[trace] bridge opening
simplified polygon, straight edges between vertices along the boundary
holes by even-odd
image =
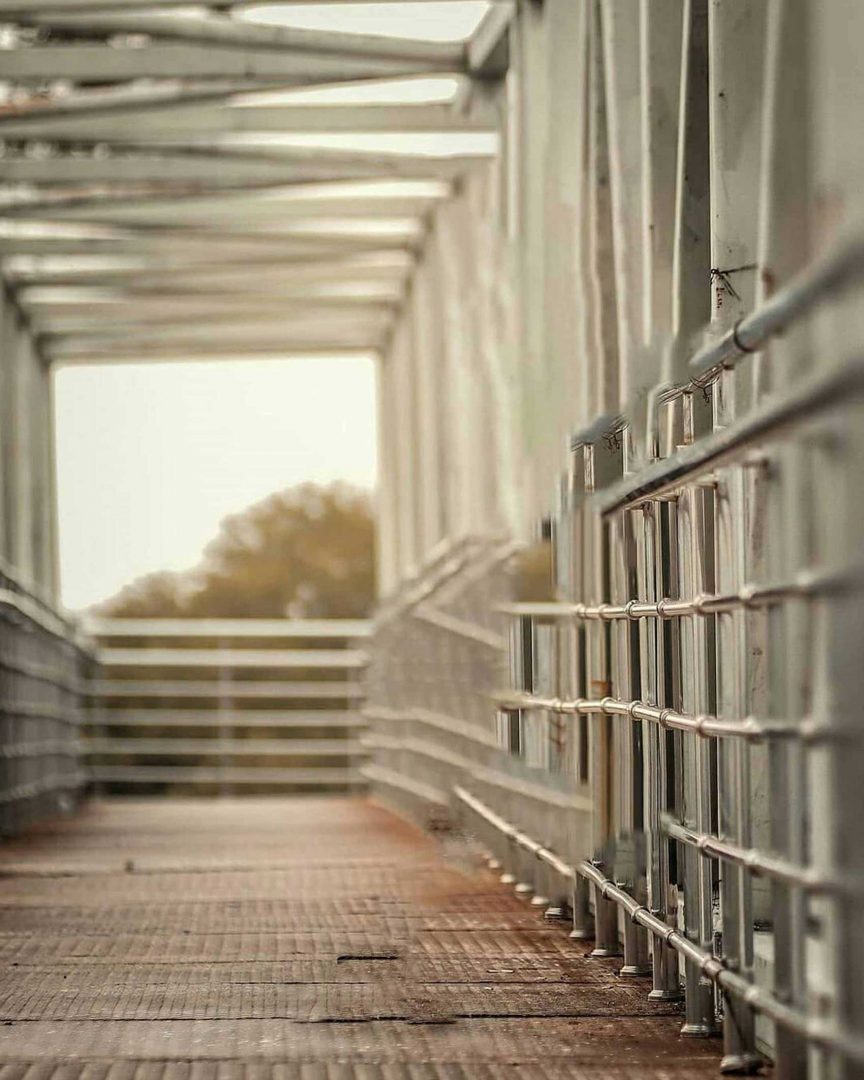
[[[324,357],[155,364],[62,367],[55,375],[56,451],[58,474],[58,520],[61,596],[64,606],[77,612],[103,602],[136,579],[157,571],[185,571],[201,562],[206,546],[216,537],[222,520],[273,494],[303,483],[326,485],[339,480],[371,494],[376,483],[375,359]],[[109,528],[93,527],[97,522],[111,523]]]

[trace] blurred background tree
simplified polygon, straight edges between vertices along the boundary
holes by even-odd
[[[522,602],[542,602],[551,601],[556,598],[553,576],[551,541],[547,540],[539,540],[516,554],[511,564],[510,572],[512,599]]]
[[[279,492],[222,521],[218,535],[207,547],[200,565],[186,572],[154,572],[136,580],[93,610],[96,614],[113,617],[363,618],[371,613],[375,596],[374,523],[370,494],[339,482],[324,486],[308,483]]]

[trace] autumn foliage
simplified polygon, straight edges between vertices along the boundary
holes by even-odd
[[[370,495],[340,482],[325,486],[307,483],[272,495],[223,521],[218,534],[205,550],[201,564],[186,572],[156,572],[138,579],[96,608],[99,615],[118,617],[360,618],[370,615],[374,600],[374,523]]]

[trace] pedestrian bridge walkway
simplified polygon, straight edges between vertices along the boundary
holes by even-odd
[[[588,958],[589,946],[569,939],[567,924],[551,924],[502,885],[460,840],[432,838],[363,799],[297,797],[276,799],[93,802],[81,813],[0,849],[0,982],[0,1080],[107,1080],[260,1077],[566,1077],[682,1080],[715,1074],[720,1041],[682,1039],[676,1005],[650,1003],[647,980],[619,977],[619,961]]]
[[[0,835],[18,836],[1,849],[3,1080],[149,1080],[157,1075],[291,1075],[681,1077],[716,1071],[749,1075],[771,1062],[783,1080],[864,1080],[864,663],[864,349],[863,3],[852,0],[492,0],[456,33],[443,15],[424,37],[421,2],[391,0],[365,28],[339,2],[304,0],[304,20],[279,0],[0,0]],[[376,608],[366,632],[277,620],[84,628],[60,609],[53,377],[66,365],[311,358],[374,361],[377,381]],[[367,794],[413,821],[473,829],[514,886],[506,890],[448,837],[443,846],[361,801],[321,801],[321,790]],[[93,803],[61,827],[46,824],[95,786],[111,793],[221,795],[219,803]],[[316,791],[312,802],[232,802],[264,784],[269,795]],[[134,486],[127,482],[92,531],[110,534]],[[538,537],[547,566],[543,588],[523,573]],[[572,915],[573,937],[539,912]],[[286,426],[306,402],[283,401]]]

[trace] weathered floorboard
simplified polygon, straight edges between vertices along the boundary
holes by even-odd
[[[211,1078],[465,1077],[522,1076],[686,1080],[715,1073],[718,1044],[681,1040],[675,1007],[648,1003],[646,982],[618,977],[615,962],[594,960],[558,926],[549,924],[474,864],[461,844],[435,841],[362,799],[302,798],[94,803],[72,820],[48,826],[0,849],[0,1080]]]

